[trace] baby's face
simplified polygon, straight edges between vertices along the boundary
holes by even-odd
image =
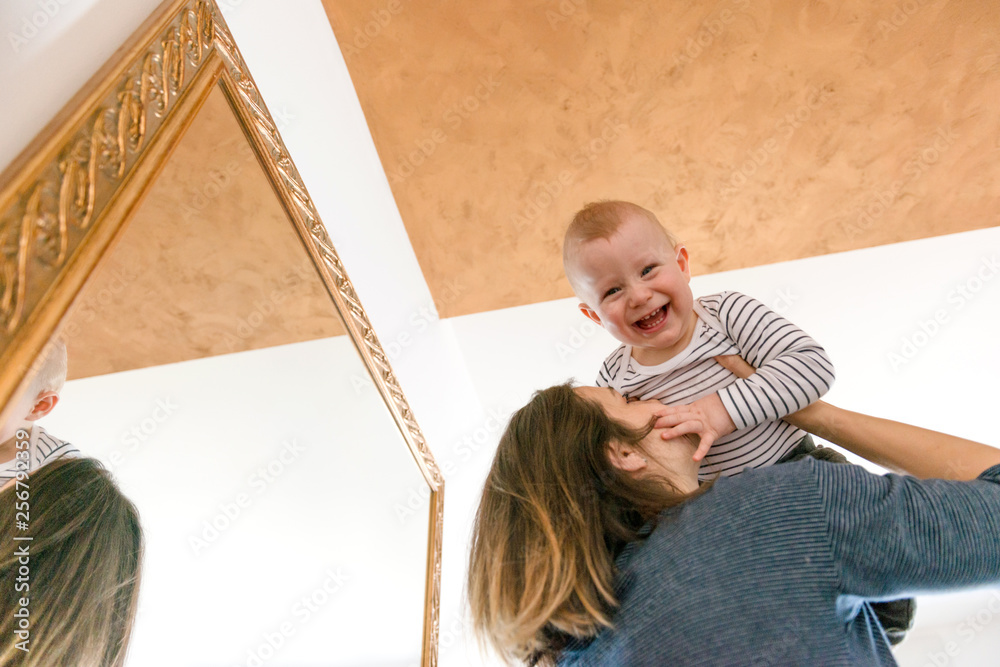
[[[568,267],[577,295],[585,303],[580,306],[599,321],[616,339],[633,347],[633,355],[640,364],[653,365],[667,360],[683,350],[691,338],[696,320],[693,311],[693,296],[689,285],[690,275],[687,252],[681,245],[674,249],[662,230],[642,218],[631,217],[625,220],[611,238],[594,240],[579,244]]]

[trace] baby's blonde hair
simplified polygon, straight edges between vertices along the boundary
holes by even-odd
[[[58,338],[50,341],[43,349],[29,371],[34,375],[28,390],[33,397],[42,392],[51,391],[58,393],[62,390],[66,380],[68,369],[68,358],[66,346],[63,340]]]
[[[572,250],[576,245],[597,239],[606,239],[611,237],[629,216],[639,217],[659,229],[674,248],[679,241],[668,229],[664,227],[652,212],[634,203],[617,200],[603,200],[587,204],[575,214],[564,236],[563,251],[564,266],[570,257]]]
[[[637,217],[659,230],[674,249],[680,242],[667,228],[663,226],[652,212],[631,202],[616,200],[602,200],[588,204],[575,214],[564,236],[563,249],[563,261],[564,271],[574,291],[579,294],[576,274],[574,268],[574,260],[576,252],[582,244],[599,239],[609,239],[630,216]]]

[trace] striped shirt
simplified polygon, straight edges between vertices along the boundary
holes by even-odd
[[[716,475],[733,476],[748,468],[756,468],[774,464],[806,434],[780,419],[815,401],[828,391],[834,380],[833,365],[822,347],[803,331],[753,298],[736,292],[724,292],[695,300],[694,308],[699,318],[689,345],[674,357],[656,366],[643,366],[631,358],[631,346],[622,345],[604,361],[597,380],[599,387],[612,387],[625,396],[647,400],[654,399],[668,405],[686,404],[717,392],[738,430],[715,441],[702,463],[699,477],[706,479]],[[758,370],[750,379],[740,379],[716,363],[712,357],[737,353]]]
[[[703,495],[663,512],[647,540],[630,543],[618,557],[615,593],[620,603],[611,616],[615,628],[602,631],[590,642],[577,640],[564,651],[559,667],[682,667],[705,666],[849,667],[897,665],[889,645],[869,602],[966,587],[1000,585],[1000,465],[987,469],[975,481],[961,482],[869,473],[861,467],[807,459],[748,472],[737,477],[721,479]]]
[[[36,424],[31,427],[28,449],[19,451],[28,451],[27,467],[18,464],[18,458],[0,464],[0,487],[16,477],[18,470],[23,470],[29,473],[54,460],[63,456],[72,457],[78,457],[82,454],[76,447],[69,443],[58,439],[50,435],[40,426]]]

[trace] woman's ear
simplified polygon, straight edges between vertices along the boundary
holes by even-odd
[[[641,456],[638,450],[634,447],[616,442],[612,442],[609,446],[608,454],[611,464],[615,467],[625,472],[637,472],[647,467],[648,463],[647,459]]]

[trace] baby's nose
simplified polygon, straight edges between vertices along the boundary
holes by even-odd
[[[634,287],[629,293],[630,302],[634,305],[641,305],[648,301],[653,293],[647,287]]]

